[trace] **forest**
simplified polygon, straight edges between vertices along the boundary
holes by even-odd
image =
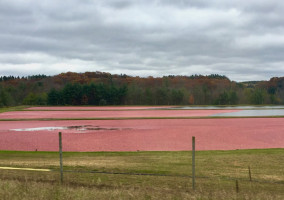
[[[125,74],[112,74],[105,72],[96,72],[77,73],[73,72],[62,73],[54,76],[38,75],[33,75],[24,77],[4,76],[0,76],[0,107],[23,105],[250,105],[273,104],[284,104],[284,77],[274,77],[267,81],[260,81],[238,82],[232,81],[225,76],[216,74],[206,75],[176,76],[172,75],[160,77],[150,77],[129,76]]]

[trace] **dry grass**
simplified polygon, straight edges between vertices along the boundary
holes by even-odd
[[[59,185],[59,171],[47,172],[42,172],[10,170],[0,170],[0,196],[6,199],[139,199],[252,199],[284,199],[284,184],[283,161],[284,149],[269,149],[265,150],[212,151],[197,152],[196,169],[197,176],[196,183],[196,191],[192,190],[190,174],[191,176],[191,152],[140,152],[92,153],[63,153],[64,170],[104,171],[111,172],[148,173],[170,175],[183,175],[186,177],[174,176],[147,176],[89,173],[64,173],[64,185]],[[55,170],[59,170],[59,158],[58,153],[50,152],[5,152],[0,152],[0,166],[10,166],[19,167],[24,166],[40,168],[51,168]],[[252,171],[253,182],[249,181],[247,168],[250,164]],[[238,179],[240,192],[236,193],[235,179]],[[208,178],[200,178],[205,175]]]
[[[12,200],[17,199],[21,200],[40,199],[120,199],[191,199],[218,199],[222,200],[229,199],[269,199],[278,200],[283,199],[283,193],[276,192],[268,185],[264,186],[256,183],[250,184],[240,183],[240,192],[236,193],[232,182],[219,180],[215,181],[198,182],[198,186],[194,192],[191,188],[187,180],[172,180],[167,178],[164,180],[159,179],[157,180],[150,178],[146,180],[142,180],[138,177],[133,180],[127,180],[135,183],[131,185],[127,185],[123,182],[119,182],[115,179],[111,185],[105,183],[104,178],[95,176],[89,186],[82,184],[72,184],[72,182],[61,185],[57,183],[37,182],[28,180],[24,181],[12,180],[2,180],[0,183],[0,195],[2,199]],[[165,182],[173,183],[171,184],[165,184]],[[269,190],[265,189],[269,186]],[[123,179],[125,177],[119,177]]]

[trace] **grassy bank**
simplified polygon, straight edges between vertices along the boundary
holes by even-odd
[[[207,151],[196,151],[196,191],[192,190],[191,181],[191,152],[123,152],[63,153],[64,175],[64,184],[60,186],[59,167],[59,155],[55,152],[22,152],[0,151],[0,166],[21,167],[53,169],[53,172],[43,172],[0,169],[0,195],[6,199],[284,199],[284,193],[284,149],[268,149],[264,150]],[[249,180],[248,165],[251,169],[252,181]],[[238,180],[239,188],[239,193],[236,192],[236,180]],[[148,175],[136,175],[138,174],[150,174]],[[114,174],[116,173],[127,173],[125,174]]]
[[[284,116],[280,115],[282,116],[202,116],[182,117],[115,117],[95,118],[29,118],[20,118],[0,119],[0,121],[60,121],[77,120],[75,121],[82,120],[138,120],[142,119],[140,120],[150,119],[148,120],[155,119],[228,119],[233,118],[237,119],[251,118],[284,118]]]
[[[29,107],[30,106],[16,106],[12,107],[1,107],[0,109],[0,113],[14,111],[23,111]]]

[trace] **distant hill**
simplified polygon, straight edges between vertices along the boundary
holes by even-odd
[[[105,72],[92,72],[78,73],[72,72],[62,73],[54,76],[38,75],[33,75],[25,77],[4,76],[0,77],[0,106],[7,106],[27,104],[32,105],[122,105],[214,105],[251,104],[284,104],[284,77],[276,77],[272,78],[268,81],[254,81],[238,82],[232,81],[225,76],[216,74],[208,75],[196,75],[186,76],[172,75],[160,77],[147,77],[131,76],[124,74],[112,74]]]

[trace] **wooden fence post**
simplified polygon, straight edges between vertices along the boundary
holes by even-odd
[[[249,172],[249,177],[250,181],[252,181],[251,172],[250,166],[248,166]]]
[[[63,133],[59,132],[59,148],[60,162],[60,175],[61,185],[63,182],[63,169],[62,154],[62,134]]]
[[[195,189],[195,136],[193,136],[192,139],[192,187],[194,191]]]
[[[236,182],[236,193],[239,193],[239,184],[237,179]]]

